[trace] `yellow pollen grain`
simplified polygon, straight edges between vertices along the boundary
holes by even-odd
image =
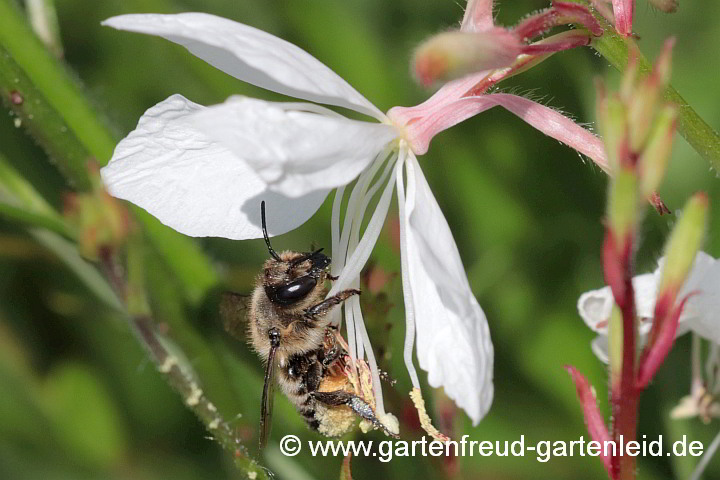
[[[426,411],[425,403],[419,388],[413,388],[409,394],[418,412],[418,413],[422,428],[433,438],[442,442],[450,441],[450,438],[439,431],[432,425],[431,420]]]

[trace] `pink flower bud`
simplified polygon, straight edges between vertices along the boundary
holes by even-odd
[[[509,66],[522,51],[523,45],[515,35],[501,28],[492,28],[491,30],[474,33],[459,31],[446,32],[434,36],[420,45],[415,54],[413,64],[414,72],[420,83],[426,86],[464,76],[471,73]]]
[[[617,32],[624,36],[630,36],[632,33],[632,28],[635,0],[612,0],[613,9],[615,20],[615,25]]]

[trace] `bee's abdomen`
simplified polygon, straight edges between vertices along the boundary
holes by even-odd
[[[317,357],[317,352],[311,352],[301,355],[294,355],[288,358],[287,364],[279,371],[278,380],[282,389],[288,398],[295,406],[298,412],[306,421],[311,429],[317,430],[320,424],[316,417],[316,401],[311,394],[316,391],[322,378],[323,368]]]
[[[307,423],[309,427],[313,430],[318,430],[320,423],[316,418],[316,414],[315,401],[311,399],[310,404],[312,405],[302,406],[297,406],[298,411]]]

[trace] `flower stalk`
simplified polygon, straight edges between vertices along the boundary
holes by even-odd
[[[206,427],[213,439],[232,455],[233,461],[238,469],[246,473],[248,478],[266,480],[271,478],[266,469],[255,462],[249,455],[236,430],[232,428],[201,388],[201,384],[183,364],[183,360],[169,351],[157,333],[145,292],[143,257],[145,249],[141,242],[141,235],[136,232],[129,240],[127,252],[127,279],[120,272],[115,255],[109,253],[102,258],[101,263],[108,278],[118,291],[118,295],[125,299],[130,327],[148,353],[155,366],[168,383],[183,399],[185,404]]]
[[[0,0],[0,92],[22,123],[44,148],[50,157],[57,161],[63,172],[76,188],[85,190],[90,188],[85,166],[92,157],[102,164],[110,157],[115,144],[115,139],[103,120],[89,103],[78,83],[71,78],[58,61],[46,48],[34,33],[17,6],[11,0]]]
[[[617,450],[609,459],[603,459],[611,479],[634,480],[636,473],[635,456],[616,454],[625,451],[625,445],[636,439],[638,399],[670,351],[676,335],[680,316],[691,293],[677,302],[678,295],[689,274],[703,240],[708,207],[707,195],[699,193],[689,200],[666,246],[666,261],[654,308],[653,322],[648,341],[639,353],[639,322],[633,273],[639,221],[643,212],[643,203],[638,200],[651,194],[658,187],[665,172],[675,126],[675,107],[662,103],[658,93],[668,85],[670,57],[673,42],[670,38],[651,72],[644,76],[639,75],[637,58],[631,57],[618,93],[607,95],[603,86],[598,87],[598,116],[613,174],[609,185],[606,231],[602,254],[605,280],[611,291],[614,304],[608,319],[608,352],[610,375],[610,398],[612,410],[611,436]],[[591,435],[598,438],[603,430],[597,426],[598,411],[595,402],[588,400],[587,381],[574,370],[570,369]]]
[[[605,269],[605,280],[611,287],[619,313],[612,316],[610,326],[611,343],[610,352],[618,350],[618,341],[622,341],[622,354],[610,356],[621,361],[621,365],[611,365],[611,398],[613,417],[612,437],[618,447],[623,442],[634,440],[636,435],[636,417],[638,394],[635,388],[636,363],[637,325],[634,299],[635,295],[632,280],[632,255],[636,233],[638,211],[637,198],[637,176],[627,157],[622,157],[620,170],[611,183],[606,237],[603,249],[603,258]],[[634,478],[635,458],[627,455],[611,457],[611,474],[613,478],[625,479]],[[615,334],[620,329],[622,334]]]
[[[440,33],[435,35],[421,44],[415,53],[413,69],[417,78],[423,85],[428,86],[438,82],[445,82],[477,72],[510,69],[507,73],[513,72],[513,67],[521,58],[524,64],[527,57],[540,57],[560,51],[590,44],[593,35],[602,35],[603,29],[586,7],[568,2],[553,2],[551,7],[528,16],[512,28],[497,27],[484,22],[474,23],[464,21],[460,30]],[[555,27],[574,23],[580,25],[581,29],[547,37],[537,41],[533,41]],[[472,18],[473,9],[480,8],[471,3],[466,14],[466,20]]]
[[[701,118],[697,113],[672,85],[668,84],[663,88],[663,99],[677,108],[677,131],[703,159],[705,159],[716,172],[720,172],[720,134]],[[590,45],[594,49],[608,61],[617,71],[623,71],[628,63],[631,51],[635,51],[639,75],[645,76],[651,71],[651,64],[642,54],[633,38],[620,35],[612,24],[600,15],[595,16],[604,31],[602,36],[594,37]],[[590,7],[594,2],[587,0],[566,0],[569,2],[576,3]]]

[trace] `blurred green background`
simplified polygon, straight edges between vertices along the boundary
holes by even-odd
[[[438,136],[420,162],[455,235],[472,287],[489,320],[495,348],[495,402],[488,416],[475,428],[440,396],[426,392],[433,417],[459,437],[464,432],[474,440],[516,440],[524,433],[527,445],[543,440],[574,440],[587,435],[565,364],[576,365],[597,389],[603,411],[607,413],[605,370],[588,348],[593,335],[576,313],[575,302],[582,292],[603,285],[600,257],[607,176],[585,159],[502,110],[493,109]],[[99,301],[37,233],[0,216],[0,479],[212,479],[241,477],[227,457],[151,365],[121,316]],[[429,95],[409,78],[409,60],[413,47],[428,35],[458,25],[463,1],[365,0],[346,2],[323,0],[57,0],[57,10],[66,62],[83,82],[94,104],[108,116],[119,137],[131,130],[144,110],[175,92],[203,104],[219,103],[232,94],[279,98],[223,74],[163,39],[102,29],[99,21],[120,13],[205,11],[252,25],[300,45],[336,71],[381,109],[418,103]],[[191,255],[178,248],[176,258],[206,256],[214,270],[192,291],[161,254],[148,254],[148,285],[156,319],[205,381],[205,390],[233,422],[252,447],[257,426],[262,377],[261,364],[245,345],[227,336],[218,317],[218,292],[228,289],[246,293],[267,254],[262,241],[233,242],[221,239],[199,239]],[[710,125],[720,127],[720,89],[717,85],[720,6],[719,2],[681,2],[679,13],[669,16],[655,12],[639,1],[636,26],[644,54],[653,59],[667,35],[676,35],[673,84]],[[353,458],[353,478],[585,479],[606,478],[598,458],[556,458],[541,464],[529,455],[523,458],[478,456],[455,459],[398,458],[387,464],[372,458]],[[528,94],[587,123],[594,122],[594,76],[617,80],[618,74],[588,48],[558,54],[531,71],[500,86],[502,90]],[[641,402],[639,432],[653,438],[662,433],[667,443],[686,435],[707,445],[720,428],[717,421],[705,426],[699,420],[671,421],[668,412],[690,390],[689,337],[681,338]],[[363,296],[380,365],[399,381],[394,388],[385,387],[389,410],[407,418],[409,381],[401,360],[404,324],[400,281],[395,277],[378,297]],[[720,257],[720,188],[714,171],[678,136],[666,182],[659,193],[674,211],[696,190],[707,190],[714,208],[705,251]],[[0,154],[59,210],[69,186],[41,149],[6,115],[0,115]],[[338,478],[342,458],[312,458],[306,450],[293,459],[283,458],[272,444],[263,461],[282,479]],[[330,199],[305,226],[275,240],[275,248],[303,250],[311,243],[330,245]],[[648,212],[638,256],[638,272],[652,269],[674,218]],[[639,458],[640,479],[688,478],[697,458]],[[277,396],[273,442],[288,432],[314,439],[286,399]],[[393,209],[374,256],[374,265],[389,273],[400,271],[391,233],[397,209]],[[544,0],[500,1],[497,22],[510,25],[527,13],[548,5]],[[402,424],[405,439],[420,438],[411,420]],[[710,465],[706,478],[720,478],[720,458]],[[367,437],[377,441],[385,438],[376,432]]]

